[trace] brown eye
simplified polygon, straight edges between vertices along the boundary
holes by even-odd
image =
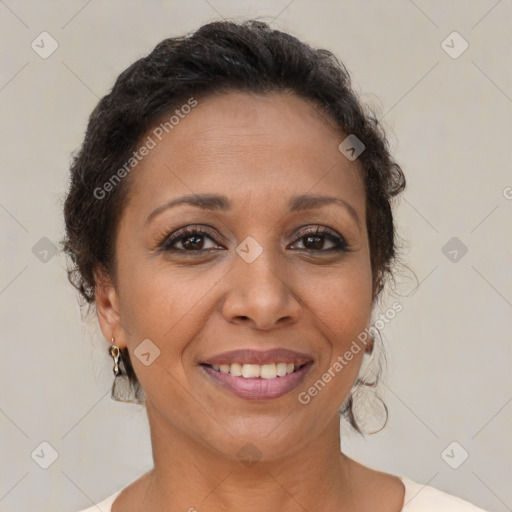
[[[342,237],[333,233],[328,228],[319,228],[305,232],[300,233],[300,237],[299,240],[303,241],[304,249],[316,252],[349,251],[348,245]],[[326,240],[333,245],[331,247],[325,248]]]
[[[326,248],[322,247],[324,246],[326,237],[322,236],[318,236],[314,235],[316,236],[308,236],[302,237],[303,243],[306,249],[317,250],[321,250]]]
[[[161,250],[168,251],[193,252],[202,252],[214,249],[219,246],[216,245],[212,235],[205,231],[197,228],[185,228],[175,233],[172,237],[166,238],[160,246]],[[214,244],[208,247],[207,248],[208,241],[212,242]]]
[[[160,249],[164,251],[188,253],[194,253],[198,254],[216,249],[224,249],[216,244],[214,236],[203,229],[191,227],[187,227],[177,231],[171,236],[167,238],[159,245]],[[319,227],[313,230],[305,231],[299,234],[298,241],[302,242],[303,247],[299,247],[299,249],[319,253],[328,253],[338,251],[350,252],[349,246],[342,237],[329,229]],[[331,246],[326,248],[325,244],[331,244]],[[208,246],[209,243],[214,245]]]
[[[181,238],[182,248],[189,249],[200,250],[204,248],[205,236],[200,234],[198,235],[192,235]]]

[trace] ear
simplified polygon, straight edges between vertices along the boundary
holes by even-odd
[[[126,348],[125,332],[121,322],[121,318],[119,310],[119,302],[117,292],[110,276],[103,270],[98,269],[94,271],[95,283],[95,294],[98,319],[103,335],[108,342],[112,343],[112,336],[114,339],[114,343],[120,348]]]

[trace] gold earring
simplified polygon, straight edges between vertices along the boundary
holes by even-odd
[[[119,367],[120,353],[120,348],[114,344],[114,339],[112,336],[112,344],[109,350],[111,356],[113,357],[114,361],[114,365],[113,370],[115,377],[116,377],[121,374],[121,371]]]
[[[139,383],[137,383],[135,390],[129,378],[130,373],[127,369],[126,364],[128,363],[123,358],[121,350],[115,343],[113,336],[112,338],[109,352],[114,361],[113,371],[115,376],[113,382],[111,392],[111,398],[116,401],[140,404],[144,404],[145,400],[144,393]]]

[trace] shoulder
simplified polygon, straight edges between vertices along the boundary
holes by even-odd
[[[405,487],[405,492],[404,505],[401,512],[428,512],[432,511],[439,512],[487,512],[482,509],[456,496],[444,492],[429,486],[417,483],[405,477],[400,477]]]
[[[152,473],[151,469],[129,485],[120,489],[110,496],[86,509],[82,510],[78,512],[112,512],[112,507],[115,501],[116,503],[116,510],[125,508],[130,503],[141,501],[144,494],[150,481]]]
[[[112,505],[119,494],[121,493],[122,489],[121,489],[99,503],[95,504],[88,508],[78,512],[111,512]]]

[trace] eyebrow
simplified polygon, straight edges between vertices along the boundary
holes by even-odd
[[[204,210],[213,211],[228,211],[232,209],[232,204],[227,197],[222,195],[202,194],[194,194],[174,199],[156,208],[146,219],[146,225],[150,223],[153,218],[163,211],[183,204],[191,205]],[[360,219],[355,209],[347,202],[340,198],[331,196],[311,195],[304,194],[292,197],[288,203],[289,213],[319,208],[329,205],[338,205],[347,211],[353,218],[360,228]]]

